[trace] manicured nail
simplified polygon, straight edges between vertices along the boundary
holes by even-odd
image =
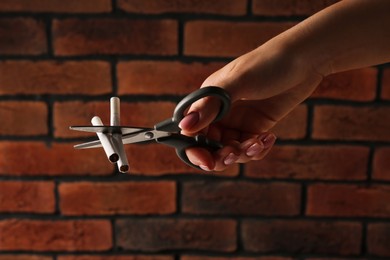
[[[211,171],[207,166],[203,165],[199,165],[200,168],[205,171]]]
[[[198,123],[199,119],[199,113],[197,112],[191,112],[184,117],[179,124],[179,127],[182,129],[191,129],[193,127]]]
[[[231,153],[225,157],[224,162],[225,165],[230,165],[234,163],[238,160],[238,156],[233,153]]]
[[[263,137],[260,139],[261,141],[264,145],[264,149],[270,148],[275,142],[276,140],[276,136],[273,134],[271,133],[269,134],[264,137]]]
[[[263,150],[263,146],[259,145],[261,144],[255,143],[249,147],[246,151],[246,155],[250,157],[251,157],[258,154]]]

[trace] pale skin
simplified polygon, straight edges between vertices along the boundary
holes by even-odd
[[[198,148],[187,149],[187,155],[191,162],[208,171],[221,171],[235,163],[244,163],[254,160],[261,160],[268,153],[277,139],[270,129],[299,104],[309,97],[325,76],[338,72],[390,62],[390,0],[343,0],[317,13],[250,52],[242,55],[208,77],[200,87],[217,86],[226,90],[232,98],[232,110],[221,122],[211,124],[219,110],[220,102],[212,98],[205,98],[193,104],[180,125],[184,134],[191,135],[201,132],[213,139],[220,140],[225,146],[221,149],[212,153],[206,149]]]

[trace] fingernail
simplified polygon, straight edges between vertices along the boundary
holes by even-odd
[[[198,123],[199,119],[199,113],[197,112],[191,112],[184,117],[179,124],[179,127],[182,129],[189,129],[193,127]]]
[[[263,150],[263,146],[257,143],[255,143],[249,147],[246,151],[246,155],[250,157],[251,157],[258,154]]]
[[[264,149],[270,148],[275,142],[277,138],[276,137],[274,134],[271,133],[269,134],[264,137],[263,137],[260,139],[264,146]]]
[[[234,163],[238,160],[238,156],[233,153],[230,153],[229,155],[225,157],[224,162],[225,165],[230,165]]]
[[[200,168],[205,171],[211,171],[210,168],[206,167],[208,166],[203,165],[199,165]]]

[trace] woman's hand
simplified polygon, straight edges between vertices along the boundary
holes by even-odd
[[[199,148],[187,149],[187,154],[190,161],[205,170],[221,171],[234,163],[243,163],[253,160],[260,160],[267,154],[275,142],[276,138],[269,130],[296,106],[309,96],[321,80],[322,76],[314,71],[308,63],[303,63],[299,57],[286,52],[283,48],[278,48],[270,43],[259,48],[238,58],[210,76],[205,80],[202,86],[217,86],[223,88],[230,94],[232,101],[231,111],[220,121],[216,123],[211,123],[219,111],[220,103],[216,98],[204,98],[194,103],[190,108],[186,116],[181,122],[180,126],[186,135],[193,135],[201,132],[211,139],[220,141],[225,147],[213,153],[205,149]]]

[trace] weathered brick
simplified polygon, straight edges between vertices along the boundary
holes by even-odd
[[[7,55],[38,55],[43,54],[47,52],[46,40],[45,25],[42,21],[29,18],[0,18],[0,54]],[[3,73],[0,73],[3,78]]]
[[[386,257],[390,257],[390,224],[388,223],[373,223],[368,225],[367,232],[367,248],[369,253],[374,255]]]
[[[187,256],[185,255],[180,258],[182,260],[234,260],[232,259],[237,260],[293,260],[292,258],[286,257],[267,256],[259,257],[221,257],[201,256],[195,256],[189,255]]]
[[[53,20],[53,33],[54,51],[56,55],[79,55],[102,54],[136,54],[159,55],[175,55],[178,51],[178,45],[177,34],[178,26],[176,21],[172,20],[141,20],[119,19],[102,18],[100,19],[75,19]]]
[[[195,169],[187,165],[178,158],[174,149],[165,145],[157,144],[149,144],[145,145],[139,144],[133,144],[125,146],[130,166],[130,170],[131,174],[139,175],[156,176],[171,174],[181,174],[185,173],[210,175],[217,176],[224,176],[233,177],[238,175],[239,171],[238,165],[233,166],[222,172],[206,172]]]
[[[247,164],[245,175],[249,177],[262,178],[280,178],[338,180],[362,180],[366,178],[369,154],[369,149],[365,147],[347,146],[275,146],[271,151],[262,161],[251,162]]]
[[[60,208],[63,215],[101,215],[124,214],[167,214],[174,213],[176,209],[176,190],[174,182],[160,181],[158,182],[127,182],[93,183],[88,182],[68,183],[63,183],[59,186],[60,202]]]
[[[376,96],[377,76],[377,68],[365,68],[363,69],[353,70],[330,75],[324,78],[324,79],[315,91],[311,96],[313,98],[326,98],[346,100],[361,101],[370,101],[374,100]]]
[[[138,250],[152,252],[163,250],[181,250],[185,249],[204,250],[222,252],[233,252],[236,248],[236,222],[231,220],[213,220],[191,219],[124,219],[116,221],[116,240],[118,245],[124,249],[129,250]]]
[[[118,89],[119,94],[143,94],[158,95],[162,94],[183,95],[190,93],[200,87],[202,83],[207,77],[220,68],[225,64],[220,62],[204,63],[195,62],[193,63],[184,63],[176,61],[128,61],[126,62],[120,62],[117,67]]]
[[[92,13],[111,12],[111,0],[96,0],[92,1],[88,0],[69,0],[65,1],[59,0],[2,0],[0,3],[0,12],[40,12],[63,13]]]
[[[373,177],[374,179],[383,180],[390,180],[390,147],[383,147],[381,148],[376,148],[376,149],[373,162]]]
[[[107,159],[103,150],[97,149],[75,150],[72,143],[54,143],[49,147],[42,142],[19,142],[1,141],[0,146],[0,175],[17,176],[35,176],[48,175],[52,176],[67,175],[107,175],[111,174],[113,169]]]
[[[58,256],[57,259],[60,260],[174,260],[174,256],[160,255],[110,255],[100,255],[102,256],[96,255],[64,255],[62,256]]]
[[[307,214],[314,216],[326,216],[349,217],[378,217],[385,218],[390,217],[390,208],[388,207],[390,198],[390,186],[379,185],[365,186],[341,184],[342,185],[318,184],[309,186],[308,191]]]
[[[193,21],[185,24],[184,41],[184,54],[191,56],[233,57],[243,54],[257,47],[271,38],[286,30],[294,25],[294,23],[286,22],[276,22],[278,23],[264,22],[259,23],[251,22],[236,22],[214,21]]]
[[[215,215],[225,214],[230,215],[264,215],[268,216],[279,215],[284,215],[291,216],[299,214],[300,210],[300,186],[296,184],[280,183],[258,183],[230,181],[225,182],[188,182],[183,184],[182,193],[182,209],[184,213]]]
[[[0,181],[0,212],[11,213],[21,213],[25,212],[32,213],[53,213],[55,210],[55,204],[54,183],[46,181]]]
[[[253,220],[243,221],[242,228],[242,235],[244,250],[259,253],[276,253],[281,254],[285,253],[304,254],[323,254],[346,255],[355,255],[360,253],[361,241],[361,225],[357,223],[331,221],[333,222],[319,221],[287,220],[271,220],[265,221]]]
[[[390,69],[388,68],[383,71],[382,85],[382,89],[381,98],[386,100],[390,100]]]
[[[209,14],[232,15],[244,15],[246,12],[247,0],[216,0],[212,1],[204,0],[169,0],[171,1],[163,0],[151,0],[147,1],[139,0],[119,0],[118,3],[119,8],[127,12],[136,13],[152,14],[171,13],[200,13]]]
[[[324,140],[328,139],[339,140],[353,140],[376,141],[390,141],[390,107],[381,106],[372,106],[356,107],[342,106],[323,105],[314,107],[313,138]]]
[[[53,260],[53,258],[51,256],[39,255],[18,254],[17,254],[4,254],[0,255],[0,260]]]
[[[274,16],[280,16],[303,15],[310,15],[316,12],[321,10],[330,5],[337,2],[339,0],[319,0],[315,1],[307,0],[298,0],[300,1],[292,0],[254,0],[252,4],[253,13],[257,15]]]
[[[95,136],[94,134],[69,130],[69,125],[91,125],[91,120],[93,116],[99,116],[106,125],[110,125],[110,106],[109,101],[105,102],[92,102],[70,101],[68,102],[56,102],[54,106],[54,118],[55,136],[63,138],[72,137]],[[155,124],[172,116],[174,110],[175,104],[170,102],[144,102],[128,103],[121,101],[121,125],[135,126],[140,127],[151,127]]]
[[[48,116],[47,105],[42,102],[16,101],[2,101],[0,104],[0,116],[1,120],[0,129],[0,135],[19,136],[23,136],[44,135],[48,133]]]
[[[308,110],[306,105],[300,105],[291,112],[284,118],[273,128],[270,131],[276,135],[278,139],[301,139],[306,136],[307,122],[307,118]]]
[[[48,251],[101,251],[110,249],[112,246],[112,230],[110,222],[106,220],[63,220],[55,221],[33,220],[26,220],[8,219],[0,221],[0,232],[3,236],[0,236],[0,250],[13,250]]]
[[[0,94],[9,94],[13,95],[18,94],[78,94],[97,95],[112,92],[111,83],[110,67],[109,63],[100,61],[82,61],[78,62],[74,61],[59,62],[55,61],[5,61],[0,63],[0,90]]]

